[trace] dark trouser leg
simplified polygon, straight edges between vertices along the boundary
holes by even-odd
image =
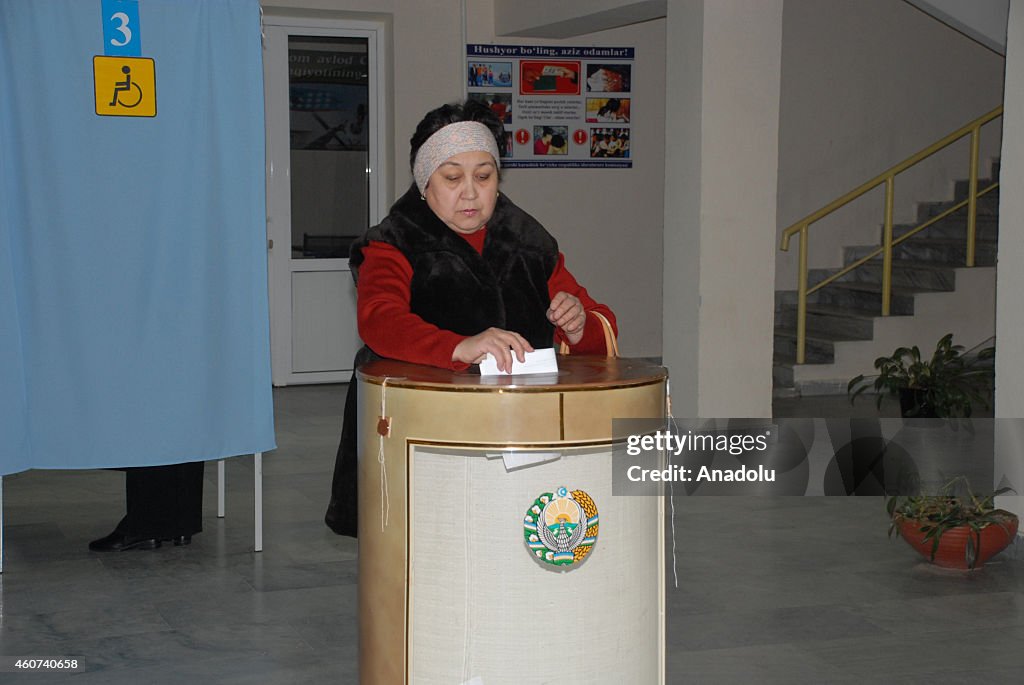
[[[356,537],[358,505],[357,494],[357,391],[355,375],[348,385],[344,412],[343,425],[336,460],[332,482],[331,498],[324,521],[336,534]]]
[[[126,469],[126,492],[127,514],[125,524],[129,533],[133,537],[164,539],[194,535],[202,530],[202,498],[204,463],[199,461],[175,465],[132,468]]]

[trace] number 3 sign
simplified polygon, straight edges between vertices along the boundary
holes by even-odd
[[[93,60],[95,111],[98,116],[138,117],[156,117],[156,97],[155,64],[153,58],[142,58],[139,0],[102,0],[104,55],[96,55]]]
[[[119,56],[136,57],[141,56],[141,39],[139,15],[139,0],[102,0],[104,54],[108,56]]]

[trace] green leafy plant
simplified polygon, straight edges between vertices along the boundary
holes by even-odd
[[[872,387],[878,395],[876,404],[880,407],[885,395],[899,396],[901,392],[914,393],[913,406],[906,416],[922,416],[933,410],[935,416],[944,417],[970,416],[975,405],[988,407],[988,397],[994,381],[994,346],[965,351],[963,346],[953,344],[950,332],[941,338],[930,358],[923,358],[918,347],[899,347],[890,355],[877,358],[874,363],[877,374],[872,376],[858,375],[848,383],[847,391],[853,402],[862,393]]]
[[[890,539],[900,536],[900,524],[905,520],[917,524],[926,541],[932,541],[930,560],[934,561],[942,537],[947,531],[962,526],[970,528],[972,533],[967,536],[967,556],[971,561],[968,567],[973,568],[977,553],[981,530],[989,525],[999,525],[1010,534],[1010,524],[1017,517],[1009,511],[995,508],[994,501],[996,496],[1012,492],[1012,488],[1005,487],[983,496],[973,493],[966,478],[959,475],[944,485],[939,495],[898,495],[888,498],[886,506],[890,519],[888,534]]]

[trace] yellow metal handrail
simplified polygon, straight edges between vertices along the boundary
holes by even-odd
[[[977,199],[998,187],[998,181],[979,191],[977,187],[981,127],[1002,115],[1004,107],[1000,106],[946,136],[789,226],[783,231],[781,245],[782,251],[788,251],[791,236],[799,234],[797,341],[796,361],[801,364],[805,362],[807,301],[808,295],[859,267],[881,254],[883,258],[882,267],[882,316],[890,316],[893,247],[965,206],[968,208],[966,266],[974,266],[977,204]],[[962,138],[971,134],[969,187],[966,199],[916,227],[898,238],[893,239],[893,212],[895,176]],[[867,256],[860,259],[812,287],[808,289],[809,226],[877,187],[885,183],[885,203],[882,245]]]

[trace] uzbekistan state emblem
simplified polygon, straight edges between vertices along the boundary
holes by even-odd
[[[560,487],[553,493],[543,493],[534,502],[524,516],[524,537],[527,545],[538,559],[549,564],[566,567],[571,566],[584,559],[590,552],[597,539],[599,524],[598,512],[594,501],[585,491],[579,490],[568,491],[567,487]]]

